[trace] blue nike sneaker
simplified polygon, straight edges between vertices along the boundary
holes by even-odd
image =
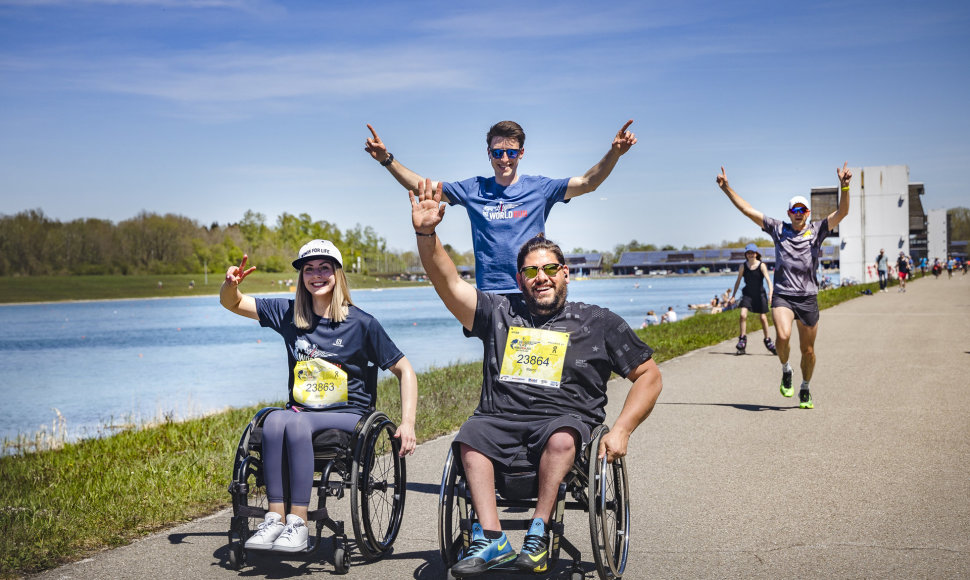
[[[545,527],[543,520],[535,518],[524,540],[523,545],[515,562],[516,568],[533,573],[545,573],[548,569],[548,545]]]
[[[452,574],[457,577],[464,577],[477,575],[495,567],[516,559],[516,553],[511,547],[508,537],[504,532],[500,538],[493,540],[485,538],[483,529],[479,523],[474,523],[472,531],[472,541],[465,557],[454,565],[451,570]]]

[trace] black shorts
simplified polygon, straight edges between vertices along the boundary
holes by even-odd
[[[524,450],[529,461],[537,466],[548,438],[556,431],[563,428],[571,428],[579,435],[580,443],[576,450],[577,456],[590,442],[593,425],[571,415],[553,417],[517,416],[513,419],[488,415],[472,415],[462,426],[453,443],[463,443],[502,465],[509,466],[516,457]]]
[[[795,319],[799,321],[804,325],[809,327],[813,327],[818,323],[819,317],[819,309],[817,299],[817,295],[801,296],[780,295],[775,293],[772,299],[772,308],[784,307],[789,309],[794,313]]]
[[[739,305],[740,308],[746,308],[751,312],[762,314],[766,314],[769,310],[767,295],[763,290],[758,296],[750,296],[743,293]]]

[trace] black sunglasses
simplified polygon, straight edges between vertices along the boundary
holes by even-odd
[[[522,150],[520,149],[491,149],[489,150],[491,157],[497,160],[502,159],[503,155],[507,155],[510,160],[514,160],[521,154]]]
[[[541,268],[547,277],[554,277],[563,266],[563,264],[554,263],[551,263],[541,266]],[[519,269],[519,272],[523,274],[528,279],[534,279],[538,274],[540,266],[530,265],[532,266],[525,266]]]

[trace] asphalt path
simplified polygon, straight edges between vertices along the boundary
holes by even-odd
[[[907,293],[895,291],[862,297],[822,312],[816,351],[819,362],[811,385],[816,408],[805,411],[779,394],[780,364],[761,346],[761,333],[751,334],[747,356],[734,356],[734,340],[699,350],[661,365],[665,389],[653,414],[633,436],[628,464],[632,499],[631,548],[626,578],[970,578],[970,393],[970,275],[911,282]],[[328,549],[320,560],[262,557],[238,572],[227,568],[226,532],[230,513],[225,511],[36,576],[43,579],[211,578],[327,576],[335,574]],[[437,492],[450,437],[422,444],[408,463],[408,493],[404,525],[391,556],[372,563],[354,559],[347,578],[427,579],[444,577],[436,540]],[[582,512],[568,512],[566,533],[582,551],[587,578],[596,578],[590,547],[588,518]],[[610,384],[610,417],[616,416],[629,388],[627,380]],[[551,577],[569,577],[562,565]],[[512,535],[514,547],[521,544],[521,533]]]

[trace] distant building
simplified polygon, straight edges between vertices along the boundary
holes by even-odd
[[[601,253],[575,253],[571,254],[563,254],[569,269],[570,274],[574,276],[594,276],[602,274],[602,263],[603,261]]]
[[[843,279],[852,278],[863,283],[878,279],[873,263],[880,249],[884,249],[892,262],[901,251],[919,260],[926,246],[927,224],[921,199],[925,189],[921,183],[909,183],[909,168],[903,165],[852,168],[853,178],[850,184],[851,201],[849,214],[840,224],[837,230],[840,250],[840,274]],[[812,188],[812,215],[814,219],[820,219],[837,209],[839,190],[834,188]]]
[[[934,259],[945,260],[950,249],[950,219],[947,210],[943,209],[938,209],[929,211],[928,220],[927,219],[929,232],[928,236],[927,255],[928,262],[932,264]]]
[[[689,274],[708,272],[713,273],[729,271],[735,273],[745,260],[743,247],[718,249],[661,251],[640,251],[624,252],[612,267],[613,275],[644,275]],[[825,245],[822,249],[821,263],[826,269],[839,267],[839,250],[837,246]],[[770,270],[774,268],[775,258],[775,247],[758,248],[763,260]]]

